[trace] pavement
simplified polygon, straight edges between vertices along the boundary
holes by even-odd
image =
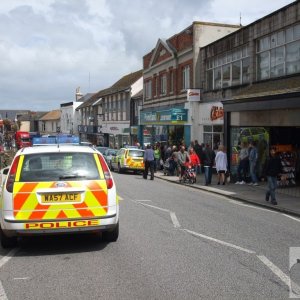
[[[201,175],[197,175],[197,182],[194,184],[184,184],[194,188],[217,194],[225,196],[229,198],[237,200],[259,206],[266,207],[270,209],[293,215],[300,217],[300,188],[299,186],[287,188],[278,188],[276,191],[276,199],[279,205],[273,205],[269,202],[265,201],[265,195],[267,188],[266,182],[260,182],[258,186],[252,186],[247,184],[241,185],[239,184],[229,183],[225,185],[217,185],[217,179],[216,174],[213,174],[212,183],[211,185],[207,186],[204,185],[204,174],[199,174]],[[180,183],[177,176],[170,176],[164,175],[162,171],[155,172],[155,177],[164,180],[171,182],[175,184],[179,184],[184,185]]]

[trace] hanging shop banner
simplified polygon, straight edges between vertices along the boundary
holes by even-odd
[[[187,92],[187,101],[193,101],[200,102],[200,89],[188,89]]]
[[[140,121],[141,125],[152,124],[181,124],[187,122],[188,118],[187,109],[173,108],[168,110],[145,112],[141,112],[140,117]]]

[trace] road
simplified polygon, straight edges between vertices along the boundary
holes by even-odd
[[[145,180],[139,175],[114,173],[121,205],[120,228],[120,236],[118,242],[109,244],[97,242],[97,236],[48,237],[22,240],[19,247],[10,251],[0,250],[0,300],[13,299],[207,299],[289,299],[289,247],[300,247],[300,220],[280,213],[234,201],[224,197],[157,179],[153,181]]]

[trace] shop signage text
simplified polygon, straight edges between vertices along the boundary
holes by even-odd
[[[165,123],[163,124],[168,123],[173,124],[187,122],[187,109],[180,109],[172,108],[174,109],[167,110],[147,112],[141,112],[141,124],[152,124],[157,123],[155,124]]]

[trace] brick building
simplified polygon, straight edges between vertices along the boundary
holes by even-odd
[[[198,134],[199,130],[198,126],[199,122],[196,112],[199,110],[200,96],[200,89],[201,84],[199,74],[200,62],[198,59],[199,49],[207,44],[233,32],[239,29],[241,26],[221,24],[200,22],[193,22],[190,26],[166,40],[159,39],[154,49],[153,49],[143,57],[144,96],[143,103],[143,108],[140,112],[140,138],[142,143],[168,142],[171,144],[177,144],[183,141],[188,145],[192,139],[199,138]]]

